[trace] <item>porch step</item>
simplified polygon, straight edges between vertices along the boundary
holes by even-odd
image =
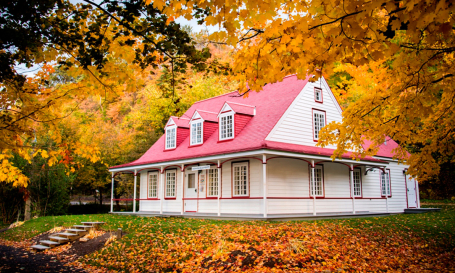
[[[69,232],[73,232],[77,234],[79,233],[83,233],[88,232],[84,229],[68,229],[65,231]]]
[[[62,236],[66,236],[66,238],[70,238],[75,236],[79,236],[78,235],[77,233],[68,233],[65,232],[61,233],[57,233],[54,235]]]
[[[70,240],[69,239],[64,237],[56,236],[49,236],[49,239],[60,243],[62,242],[66,242]]]
[[[35,250],[41,250],[39,251],[49,249],[51,248],[49,246],[39,245],[34,245],[30,247]]]
[[[438,212],[442,209],[440,208],[407,208],[409,209],[405,209],[404,212],[406,214],[416,214],[421,213],[434,212]]]
[[[73,225],[74,228],[78,229],[82,229],[89,230],[95,227],[87,225]]]
[[[100,225],[104,224],[104,222],[82,222],[82,225],[73,225],[73,227],[65,230],[62,232],[52,234],[49,236],[49,240],[40,240],[39,244],[31,246],[32,251],[40,251],[48,249],[55,247],[61,244],[76,240],[86,234],[89,230],[97,228]]]
[[[60,245],[60,243],[55,241],[47,240],[40,240],[40,244],[43,245],[49,246],[52,247],[59,245]]]
[[[105,222],[82,222],[83,225],[94,226],[105,224]]]

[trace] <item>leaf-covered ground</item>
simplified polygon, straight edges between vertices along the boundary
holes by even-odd
[[[69,225],[84,220],[98,220],[107,222],[105,229],[114,229],[121,228],[129,234],[97,252],[82,257],[74,265],[88,264],[93,269],[124,271],[156,272],[234,271],[266,272],[271,271],[349,271],[379,271],[450,272],[455,268],[455,208],[451,206],[443,206],[442,212],[413,215],[403,214],[377,218],[365,218],[316,221],[276,222],[263,222],[253,221],[245,222],[185,219],[179,218],[144,218],[129,216],[105,215],[54,217],[60,224]],[[32,222],[1,234],[1,238],[18,241],[29,238],[42,228],[47,219],[34,219],[36,226],[32,231]]]

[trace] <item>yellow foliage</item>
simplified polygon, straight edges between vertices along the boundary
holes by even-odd
[[[239,84],[239,91],[253,90],[260,91],[265,84],[281,81],[285,75],[295,74],[302,79],[310,74],[327,76],[335,73],[339,63],[355,74],[355,80],[342,82],[350,96],[357,92],[356,103],[350,103],[344,113],[343,123],[330,125],[322,136],[322,146],[332,143],[339,144],[334,158],[351,149],[359,156],[372,155],[388,136],[400,143],[400,148],[395,151],[397,160],[408,160],[410,174],[424,180],[439,173],[438,163],[454,160],[455,142],[454,90],[455,65],[453,67],[455,46],[454,18],[455,6],[449,1],[365,1],[314,0],[309,2],[276,0],[278,1],[223,1],[193,0],[188,1],[174,0],[165,9],[166,13],[175,17],[192,15],[194,6],[211,11],[211,15],[204,19],[207,25],[221,24],[225,27],[210,37],[218,42],[223,42],[236,47],[233,64],[234,78]],[[362,145],[365,139],[372,141],[371,149],[363,150]],[[184,4],[187,9],[179,9],[178,3]],[[408,159],[408,151],[413,152]]]
[[[13,166],[9,160],[12,156],[11,151],[9,150],[1,150],[0,155],[0,183],[4,182],[7,183],[11,183],[16,187],[25,187],[27,186],[29,182],[29,178],[22,174],[21,170],[14,166]]]

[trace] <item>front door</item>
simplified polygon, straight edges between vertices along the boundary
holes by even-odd
[[[417,207],[417,203],[416,184],[416,180],[411,177],[412,176],[408,176],[407,179],[407,191],[408,207],[411,208],[415,208]]]
[[[185,199],[190,199],[194,198],[194,200],[185,200],[184,204],[186,213],[187,212],[197,212],[198,203],[197,199],[198,195],[197,190],[198,173],[196,172],[188,172],[186,177],[185,190]]]

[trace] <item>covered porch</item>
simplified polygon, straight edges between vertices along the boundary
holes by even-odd
[[[397,212],[389,209],[391,194],[382,195],[383,192],[391,192],[391,183],[381,183],[380,172],[386,172],[389,162],[380,160],[359,161],[347,159],[333,161],[326,156],[319,156],[264,149],[260,150],[199,158],[189,159],[112,169],[111,213],[130,214],[145,216],[159,216],[225,219],[265,219],[272,220],[309,218],[367,216],[381,215]],[[116,175],[123,172],[132,173],[134,177],[134,195],[132,199],[123,199],[139,203],[139,211],[134,204],[132,212],[114,212],[114,179]],[[137,176],[140,176],[140,196],[137,195]]]

